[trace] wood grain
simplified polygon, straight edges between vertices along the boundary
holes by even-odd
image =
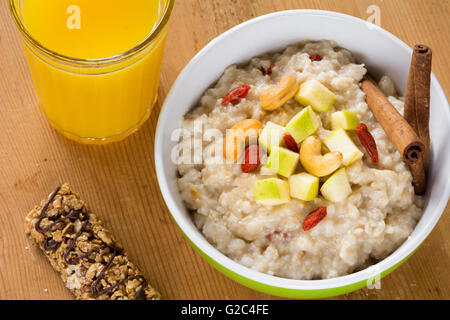
[[[191,248],[178,229],[165,206],[158,188],[154,169],[153,150],[154,133],[161,104],[177,75],[194,54],[212,39],[231,27],[256,16],[283,9],[310,8],[338,11],[366,19],[369,15],[365,12],[370,5],[378,5],[381,10],[381,26],[411,45],[424,42],[434,50],[433,70],[449,96],[450,76],[447,58],[450,47],[449,1],[435,0],[302,0],[177,0],[169,30],[159,93],[160,99],[150,119],[141,130],[123,142],[101,147],[80,145],[67,140],[50,128],[39,109],[18,34],[9,15],[7,0],[0,3],[0,147],[0,284],[0,299],[72,299],[61,281],[38,250],[30,245],[24,234],[23,219],[27,212],[63,181],[69,181],[124,245],[132,259],[136,262],[166,299],[273,299],[274,297],[253,291],[230,280],[211,267]],[[363,289],[337,299],[450,299],[450,245],[450,206],[446,210],[435,229],[415,254],[396,271],[381,281],[381,290]]]

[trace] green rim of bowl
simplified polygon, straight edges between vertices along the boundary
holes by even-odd
[[[212,266],[226,276],[239,283],[247,287],[257,291],[271,295],[288,298],[303,299],[313,299],[330,297],[334,297],[355,291],[368,285],[368,281],[370,278],[348,285],[339,287],[323,289],[308,290],[284,288],[269,285],[245,277],[225,267],[214,260],[193,243],[181,228],[180,229],[185,237],[194,249]],[[405,258],[393,266],[381,273],[380,279],[384,277],[396,269],[403,263],[418,249],[419,246]]]

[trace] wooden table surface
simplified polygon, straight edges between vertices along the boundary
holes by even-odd
[[[253,17],[279,10],[301,8],[333,10],[365,19],[369,16],[366,9],[371,5],[380,6],[381,26],[409,44],[426,43],[434,49],[433,69],[448,97],[450,93],[450,75],[448,63],[450,24],[449,0],[276,0],[177,0],[169,30],[159,93],[160,99],[150,119],[138,132],[122,142],[101,147],[81,145],[67,140],[50,128],[39,108],[18,35],[10,17],[6,0],[0,0],[0,10],[0,208],[0,299],[71,299],[71,295],[39,250],[31,246],[24,233],[23,222],[24,216],[62,181],[70,182],[123,244],[131,257],[166,299],[273,299],[274,297],[251,290],[228,279],[204,261],[187,242],[172,219],[164,203],[158,187],[154,168],[153,141],[160,107],[170,87],[185,64],[209,41],[226,30]],[[364,289],[342,296],[337,299],[450,299],[450,245],[450,207],[448,206],[435,229],[415,254],[396,271],[381,281],[381,290]]]

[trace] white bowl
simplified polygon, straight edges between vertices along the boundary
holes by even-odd
[[[162,194],[173,217],[184,234],[201,255],[219,270],[231,278],[251,288],[274,295],[299,298],[313,298],[338,295],[356,290],[385,275],[392,271],[410,256],[428,236],[442,214],[450,195],[450,145],[448,141],[450,134],[450,111],[448,102],[440,85],[433,74],[431,81],[431,137],[432,143],[431,164],[429,172],[429,182],[424,213],[410,237],[394,252],[388,257],[367,269],[341,277],[322,280],[295,280],[272,276],[252,270],[228,258],[212,246],[196,228],[182,200],[176,184],[177,174],[176,165],[170,161],[172,150],[177,142],[171,141],[171,133],[179,127],[180,120],[197,102],[205,90],[211,86],[230,64],[247,62],[253,57],[269,52],[280,50],[303,39],[316,40],[326,39],[335,40],[339,46],[350,49],[360,63],[364,63],[374,76],[388,75],[394,80],[398,88],[405,88],[407,80],[412,49],[403,42],[385,30],[354,17],[333,12],[312,10],[289,10],[270,14],[250,20],[233,28],[214,39],[195,56],[179,75],[166,99],[159,118],[155,140],[155,161],[157,176]]]

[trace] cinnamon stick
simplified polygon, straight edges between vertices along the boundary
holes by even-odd
[[[381,125],[388,136],[402,156],[404,161],[408,165],[413,177],[413,184],[416,194],[424,194],[426,186],[426,178],[425,169],[422,158],[425,147],[414,130],[409,124],[390,102],[375,82],[370,76],[366,76],[361,83],[361,88],[366,94],[366,101],[375,117]]]
[[[430,116],[430,82],[431,74],[432,50],[428,47],[424,45],[416,45],[413,51],[405,97],[404,117],[415,131],[425,146],[423,163],[425,167],[427,166],[430,149],[429,120]]]
[[[426,183],[427,179],[426,174],[426,167],[425,167],[423,159],[424,159],[423,154],[419,157],[417,162],[409,164],[408,165],[413,177],[413,179],[412,183],[414,188],[415,194],[420,195],[424,195],[426,191]]]

